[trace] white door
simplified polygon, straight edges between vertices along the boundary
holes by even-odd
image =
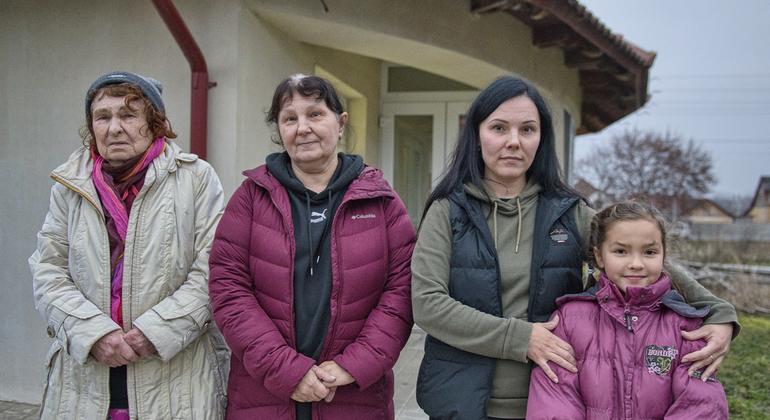
[[[381,164],[385,176],[405,203],[413,223],[417,226],[421,218],[425,200],[443,172],[449,155],[454,147],[462,116],[467,108],[467,102],[400,102],[383,104],[381,126],[382,139],[381,144]]]
[[[446,102],[446,130],[445,153],[445,161],[448,163],[450,156],[454,149],[458,138],[459,138],[459,131],[464,125],[466,113],[470,105],[470,102]]]

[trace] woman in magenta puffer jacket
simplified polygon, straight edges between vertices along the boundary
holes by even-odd
[[[592,224],[591,245],[594,255],[593,263],[602,270],[598,284],[582,294],[564,296],[556,300],[558,308],[553,317],[558,317],[559,323],[553,332],[573,347],[579,371],[574,374],[553,363],[560,382],[553,383],[539,366],[532,371],[526,418],[530,420],[559,419],[728,419],[726,396],[723,387],[713,376],[706,378],[689,363],[682,361],[682,357],[705,346],[705,341],[684,341],[680,331],[691,331],[701,326],[703,317],[709,313],[708,308],[696,309],[687,304],[679,293],[671,289],[670,279],[662,270],[665,251],[665,230],[663,220],[654,208],[635,202],[622,202],[610,206],[595,215]]]
[[[294,75],[282,82],[276,90],[267,120],[277,126],[284,152],[268,156],[266,165],[244,172],[247,178],[232,196],[218,227],[210,259],[211,273],[209,286],[215,319],[232,351],[227,413],[228,419],[394,419],[392,368],[411,331],[410,261],[416,234],[403,204],[378,170],[364,165],[361,157],[335,152],[348,117],[330,83],[315,76]]]

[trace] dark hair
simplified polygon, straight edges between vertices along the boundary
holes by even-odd
[[[295,92],[305,97],[314,98],[325,103],[328,108],[338,116],[344,112],[341,100],[332,84],[327,80],[317,76],[300,74],[295,74],[282,81],[276,88],[272,100],[270,108],[266,113],[266,122],[270,125],[277,124],[279,115],[281,110],[286,103],[290,101]],[[279,136],[273,136],[272,141],[279,145],[283,145]]]
[[[538,110],[541,136],[539,145],[531,166],[526,172],[527,177],[534,177],[542,187],[544,192],[551,192],[564,196],[580,196],[577,192],[567,186],[561,179],[555,147],[555,138],[551,114],[543,98],[532,84],[522,79],[510,76],[504,76],[497,79],[482,91],[473,102],[467,112],[464,126],[461,131],[449,165],[436,188],[432,191],[426,202],[423,218],[433,201],[449,196],[454,189],[463,184],[470,183],[484,191],[483,179],[485,166],[480,148],[479,125],[503,103],[513,98],[524,95],[531,99]]]
[[[178,137],[173,131],[169,122],[164,112],[157,110],[137,86],[129,83],[122,83],[120,84],[108,85],[92,92],[86,99],[92,103],[102,96],[107,96],[120,98],[124,98],[124,103],[128,108],[133,109],[131,103],[137,100],[141,100],[147,124],[147,128],[150,131],[152,140],[159,137],[172,138]],[[93,143],[94,139],[92,112],[89,109],[86,115],[86,125],[80,131],[80,135],[83,140],[83,144],[87,147],[91,147]]]
[[[654,222],[658,227],[661,233],[663,252],[665,258],[666,252],[666,237],[667,235],[666,222],[663,216],[654,206],[640,202],[628,200],[612,204],[595,214],[591,222],[591,229],[589,242],[588,255],[589,262],[596,267],[597,263],[593,252],[594,248],[600,249],[606,237],[606,233],[612,224],[621,221],[625,221],[648,220]]]

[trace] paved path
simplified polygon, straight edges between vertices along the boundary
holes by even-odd
[[[32,420],[37,419],[37,410],[39,406],[14,402],[0,401],[0,420]]]
[[[395,388],[394,403],[397,420],[425,420],[429,418],[418,406],[415,399],[415,387],[418,369],[422,357],[425,334],[420,328],[415,327],[406,346],[402,352],[394,369],[395,377]],[[0,420],[35,420],[38,407],[34,405],[12,402],[0,401]]]

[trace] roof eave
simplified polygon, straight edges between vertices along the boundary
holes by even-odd
[[[507,12],[532,28],[534,45],[541,48],[558,47],[564,51],[565,65],[579,72],[582,95],[581,112],[581,124],[577,131],[581,134],[599,131],[643,106],[650,99],[647,92],[649,72],[657,54],[642,49],[609,30],[583,6],[575,0],[471,0],[472,11],[479,13]]]

